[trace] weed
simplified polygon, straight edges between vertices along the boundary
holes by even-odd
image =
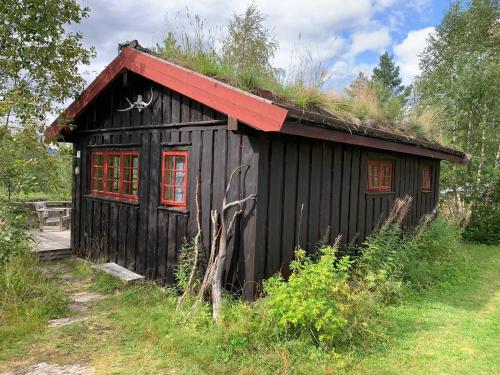
[[[106,293],[110,293],[116,290],[122,289],[125,285],[123,281],[102,271],[95,270],[94,273],[92,283],[91,290],[98,292]]]

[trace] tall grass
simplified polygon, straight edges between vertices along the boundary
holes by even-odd
[[[39,262],[31,252],[29,239],[24,230],[24,216],[9,206],[3,205],[0,209],[1,214],[0,221],[0,347],[14,344],[27,335],[31,335],[41,330],[46,324],[48,319],[59,317],[66,312],[68,297],[60,289],[56,282],[49,277],[39,266]]]

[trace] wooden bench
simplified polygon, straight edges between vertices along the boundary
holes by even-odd
[[[70,214],[71,208],[67,207],[55,207],[47,208],[46,202],[35,202],[34,204],[36,212],[38,217],[39,223],[39,230],[43,231],[44,226],[48,226],[50,225],[57,224],[60,231],[64,230],[65,228],[69,228],[70,224]]]

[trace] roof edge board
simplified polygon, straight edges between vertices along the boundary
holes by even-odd
[[[366,147],[409,154],[442,160],[446,160],[462,164],[467,163],[470,159],[470,155],[459,156],[439,151],[432,150],[414,145],[405,144],[395,141],[385,140],[364,135],[359,135],[340,131],[332,129],[328,129],[302,124],[285,123],[280,132],[286,134],[326,140],[336,142]]]

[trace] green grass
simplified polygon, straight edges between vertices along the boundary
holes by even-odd
[[[461,279],[451,283],[443,282],[438,286],[413,298],[398,306],[390,306],[384,309],[383,318],[387,323],[387,340],[374,348],[368,353],[357,353],[352,370],[357,373],[378,374],[440,374],[444,373],[463,374],[491,374],[500,372],[500,273],[500,247],[467,245],[468,261],[463,265]]]
[[[179,311],[175,309],[176,297],[171,291],[151,283],[128,287],[117,286],[113,280],[92,275],[87,265],[74,260],[65,263],[77,281],[72,287],[82,290],[100,290],[109,294],[107,298],[96,302],[92,307],[91,320],[59,329],[47,329],[3,343],[0,359],[0,371],[30,363],[44,361],[52,363],[87,363],[95,367],[98,373],[131,374],[152,374],[163,373],[186,374],[311,374],[333,373],[362,374],[487,374],[500,372],[499,354],[500,290],[500,247],[465,245],[456,252],[465,252],[467,256],[461,267],[460,278],[454,277],[407,299],[402,304],[385,307],[381,314],[381,335],[378,342],[369,343],[362,349],[344,350],[337,354],[323,352],[300,338],[281,341],[271,336],[271,329],[257,319],[247,319],[256,311],[241,303],[233,302],[224,309],[223,320],[219,326],[211,322],[209,309],[204,305],[199,312],[192,312],[187,308]]]

